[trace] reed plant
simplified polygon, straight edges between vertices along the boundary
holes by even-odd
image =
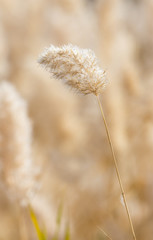
[[[118,181],[125,208],[132,234],[134,240],[136,240],[135,232],[132,221],[131,216],[126,197],[120,173],[116,156],[110,134],[107,122],[104,113],[102,105],[99,96],[103,91],[107,83],[107,79],[105,71],[98,66],[98,62],[94,52],[88,49],[80,49],[79,47],[68,44],[70,45],[65,45],[61,47],[56,47],[52,45],[44,51],[38,60],[39,63],[43,66],[50,72],[52,77],[63,82],[71,88],[75,89],[78,92],[85,95],[92,94],[96,97],[100,110],[104,124],[110,148],[112,154],[112,158],[114,165]]]

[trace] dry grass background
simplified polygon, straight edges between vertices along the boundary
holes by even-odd
[[[57,45],[71,43],[81,47],[93,49],[99,58],[101,66],[107,70],[110,83],[105,92],[101,97],[105,110],[119,162],[120,169],[124,184],[138,240],[152,240],[153,230],[153,138],[153,35],[153,0],[146,0],[89,0],[35,0],[19,1],[0,0],[0,81],[7,80],[15,86],[20,95],[24,98],[28,105],[28,114],[32,124],[33,133],[31,146],[32,152],[33,164],[42,170],[37,184],[42,186],[33,198],[32,205],[42,225],[46,227],[49,237],[54,234],[56,226],[56,215],[59,204],[62,200],[64,206],[63,219],[61,230],[61,240],[64,229],[64,224],[69,220],[71,229],[71,239],[83,240],[106,239],[102,233],[98,230],[98,226],[102,227],[114,240],[127,240],[132,239],[124,207],[120,201],[120,194],[109,147],[96,100],[91,96],[83,97],[67,89],[61,83],[49,78],[48,74],[39,67],[36,61],[43,49],[50,44]],[[0,187],[0,240],[35,240],[36,236],[27,213],[19,208],[18,203],[9,199],[4,189]],[[2,146],[0,141],[0,160],[3,161]],[[0,136],[5,132],[3,128]]]

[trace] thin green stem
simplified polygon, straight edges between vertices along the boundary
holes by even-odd
[[[127,202],[125,193],[122,182],[118,166],[117,161],[114,150],[110,135],[108,127],[105,116],[103,110],[102,105],[100,101],[99,96],[95,96],[97,97],[97,99],[100,109],[101,113],[104,123],[106,131],[107,136],[111,150],[112,154],[113,160],[114,163],[117,176],[120,188],[124,203],[128,218],[129,222],[133,237],[134,240],[136,240],[136,237],[132,221],[130,213]]]

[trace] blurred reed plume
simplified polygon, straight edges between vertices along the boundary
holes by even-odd
[[[0,147],[0,182],[5,191],[7,192],[9,197],[17,199],[22,204],[27,203],[30,199],[32,195],[33,191],[36,186],[35,176],[36,172],[34,167],[32,164],[31,139],[31,122],[27,115],[27,107],[25,101],[21,98],[16,90],[13,85],[5,81],[0,83]]]
[[[119,183],[120,189],[127,214],[130,226],[134,240],[136,240],[136,236],[127,202],[120,174],[116,157],[108,128],[108,127],[101,103],[99,98],[99,94],[101,93],[103,89],[106,84],[106,80],[105,71],[101,70],[97,64],[97,60],[95,54],[91,50],[85,49],[81,49],[76,46],[70,44],[59,48],[52,45],[44,52],[38,61],[40,64],[44,65],[47,70],[49,70],[56,79],[64,81],[68,85],[76,89],[80,92],[84,94],[94,94],[97,98],[100,109],[106,130],[107,136],[111,150],[118,181]]]

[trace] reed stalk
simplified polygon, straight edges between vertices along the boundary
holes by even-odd
[[[114,150],[111,138],[109,131],[109,130],[106,119],[104,113],[102,105],[98,95],[96,96],[100,110],[104,124],[106,131],[107,136],[111,151],[112,155],[112,157],[114,164],[117,176],[118,181],[119,183],[120,189],[124,203],[130,226],[133,237],[134,240],[138,240],[136,238],[134,227],[132,221],[131,216],[127,202],[126,196],[125,193],[123,186],[122,180],[120,174],[119,170],[116,156]]]

